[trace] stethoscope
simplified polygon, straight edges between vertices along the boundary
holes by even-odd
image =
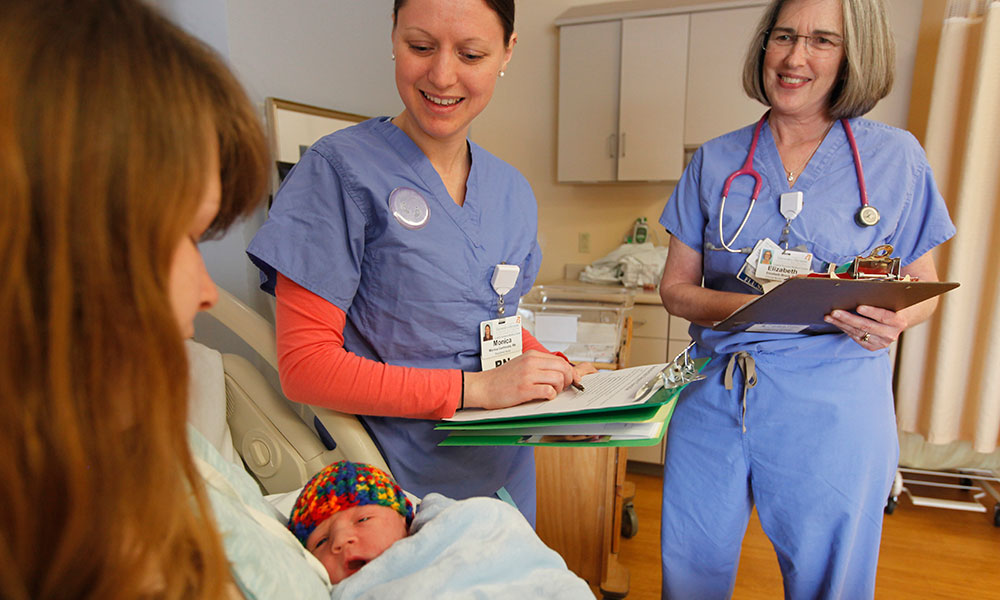
[[[729,245],[734,243],[746,224],[753,209],[762,187],[762,177],[753,167],[753,161],[761,130],[769,115],[769,110],[761,118],[756,125],[751,145],[746,159],[741,168],[730,175],[726,180],[722,190],[722,198],[719,217],[719,238],[723,248],[727,251],[733,253],[741,253],[739,249],[732,249]],[[724,238],[722,227],[725,204],[732,182],[741,175],[749,175],[756,181],[745,217],[734,235],[727,244]],[[847,119],[841,119],[848,140],[856,169],[861,201],[861,206],[855,216],[855,221],[859,226],[870,227],[878,223],[880,216],[876,208],[870,205],[868,200],[859,151],[850,125]]]

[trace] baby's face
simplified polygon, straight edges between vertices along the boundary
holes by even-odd
[[[407,535],[405,517],[391,508],[380,505],[363,505],[340,511],[318,525],[306,540],[306,548],[321,561],[327,570],[332,583],[338,583],[358,570],[368,562],[378,556],[394,543]]]

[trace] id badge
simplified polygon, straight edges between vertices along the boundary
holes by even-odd
[[[522,335],[521,318],[518,314],[510,317],[487,320],[480,323],[479,330],[479,338],[481,342],[481,362],[483,371],[491,370],[522,354]]]
[[[755,276],[756,267],[758,263],[761,253],[763,247],[768,244],[775,245],[768,237],[757,242],[736,276],[738,280],[744,283],[760,293],[766,292],[764,281],[758,280]]]
[[[783,281],[791,277],[811,273],[812,253],[790,250],[784,250],[769,240],[763,240],[767,243],[761,246],[754,272],[754,278],[759,281]]]

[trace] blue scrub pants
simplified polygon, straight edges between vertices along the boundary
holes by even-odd
[[[752,508],[756,505],[760,521],[777,554],[784,581],[785,599],[848,598],[853,600],[873,597],[883,512],[897,466],[898,450],[889,361],[885,353],[862,359],[803,359],[795,356],[755,353],[757,384],[746,394],[745,433],[742,428],[744,377],[737,367],[732,390],[725,390],[722,377],[730,356],[715,356],[706,369],[707,379],[689,386],[680,400],[669,428],[664,473],[661,542],[664,599],[700,599],[730,598],[734,587],[741,546]]]

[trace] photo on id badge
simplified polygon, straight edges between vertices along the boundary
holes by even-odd
[[[796,250],[783,249],[767,237],[757,242],[738,274],[737,278],[757,290],[765,293],[781,282],[788,278],[807,274],[811,272],[812,253]]]
[[[521,317],[518,315],[509,317],[493,319],[481,322],[479,328],[479,338],[481,342],[481,362],[483,371],[491,370],[516,357],[522,353]]]

